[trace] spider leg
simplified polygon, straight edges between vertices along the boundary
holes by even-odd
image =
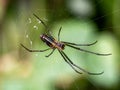
[[[76,47],[68,44],[66,44],[66,45],[75,49],[78,50],[89,53],[97,55],[104,56],[113,55],[111,53],[105,54],[98,53],[90,51]]]
[[[52,55],[55,50],[54,48],[51,53],[45,56],[46,57],[50,57],[48,56]]]
[[[58,41],[60,41],[60,34],[62,27],[60,27],[58,34]]]
[[[86,44],[77,44],[69,42],[62,41],[63,43],[76,46],[89,46],[93,45],[97,43],[97,41],[96,41],[92,43]]]
[[[33,50],[29,49],[22,44],[20,45],[28,51],[31,52],[42,52],[52,49],[50,48],[43,50]]]
[[[33,13],[33,14],[43,25],[46,29],[49,34],[51,35],[47,26],[43,21],[43,20],[39,18],[36,14]]]
[[[43,24],[46,29],[47,27],[47,26],[43,21],[43,20],[39,18],[36,14],[33,13],[34,16]]]
[[[104,71],[99,73],[95,73],[89,72],[82,68],[73,63],[66,54],[62,51],[62,53],[64,56],[65,57],[66,57],[69,62],[74,66],[80,70],[81,70],[86,73],[92,75],[100,75],[104,73]]]
[[[75,69],[73,66],[67,59],[62,52],[58,50],[61,55],[65,61],[65,62],[69,64],[74,71],[79,74],[83,74],[82,73]]]

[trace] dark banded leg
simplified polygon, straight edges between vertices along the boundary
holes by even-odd
[[[52,49],[50,48],[43,50],[35,50],[29,49],[22,44],[20,45],[28,51],[31,52],[42,52]]]
[[[101,56],[105,56],[112,55],[111,53],[107,54],[103,54],[90,51],[79,48],[68,44],[66,44],[66,45],[75,49],[78,50],[89,53]]]
[[[45,56],[46,57],[50,57],[48,56],[52,55],[55,50],[54,48],[51,53]]]
[[[60,41],[60,34],[62,27],[60,27],[58,34],[58,41]]]
[[[74,71],[79,74],[83,74],[82,73],[75,69],[73,66],[67,59],[62,52],[58,50],[61,55],[67,64],[69,64]]]
[[[33,13],[33,14],[43,25],[46,29],[49,35],[50,34],[51,35],[47,26],[43,21],[43,20],[39,18],[36,14]]]
[[[64,43],[69,45],[80,46],[89,46],[93,45],[97,43],[97,41],[93,42],[94,43],[84,44],[77,44],[69,42],[61,41]]]
[[[65,58],[69,61],[71,65],[75,66],[75,67],[84,72],[91,75],[100,75],[104,73],[104,71],[99,73],[93,73],[89,72],[82,68],[73,63],[66,54],[62,51],[61,52]]]

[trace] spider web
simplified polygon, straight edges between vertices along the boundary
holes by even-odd
[[[24,43],[26,47],[30,49],[34,49],[34,46],[36,42],[35,41],[35,40],[39,40],[40,39],[39,36],[41,33],[41,31],[40,30],[42,25],[40,20],[36,19],[36,17],[30,16],[32,17],[28,17],[25,22],[26,22],[25,28],[26,28],[24,32],[24,38],[22,43]],[[37,56],[38,56],[38,53],[34,54]],[[46,21],[47,21],[47,19],[43,19]],[[36,34],[37,32],[37,36]]]

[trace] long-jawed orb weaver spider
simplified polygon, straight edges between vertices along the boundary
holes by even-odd
[[[73,48],[77,50],[93,54],[103,56],[107,56],[112,54],[102,54],[86,50],[80,48],[75,46],[89,46],[93,45],[97,43],[97,41],[94,42],[89,44],[77,44],[69,42],[61,41],[60,40],[60,34],[62,27],[60,27],[58,34],[58,40],[54,39],[52,35],[50,33],[47,27],[47,26],[37,15],[33,14],[43,25],[46,29],[48,31],[44,34],[40,35],[41,40],[49,46],[49,48],[44,50],[35,50],[29,49],[22,44],[20,45],[28,51],[31,52],[42,52],[52,49],[52,52],[49,54],[45,56],[48,57],[56,50],[54,49],[57,49],[65,61],[65,62],[69,64],[74,71],[79,74],[83,74],[79,71],[77,70],[80,70],[88,74],[93,75],[100,75],[104,73],[104,71],[97,73],[95,73],[89,72],[84,69],[73,63],[70,59],[63,51],[66,45],[67,46]]]

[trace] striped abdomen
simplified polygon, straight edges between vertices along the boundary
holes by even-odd
[[[44,34],[40,36],[41,40],[47,44],[48,46],[54,49],[56,48],[60,50],[63,50],[65,46],[65,44],[61,42],[56,41],[52,36],[49,36]]]

